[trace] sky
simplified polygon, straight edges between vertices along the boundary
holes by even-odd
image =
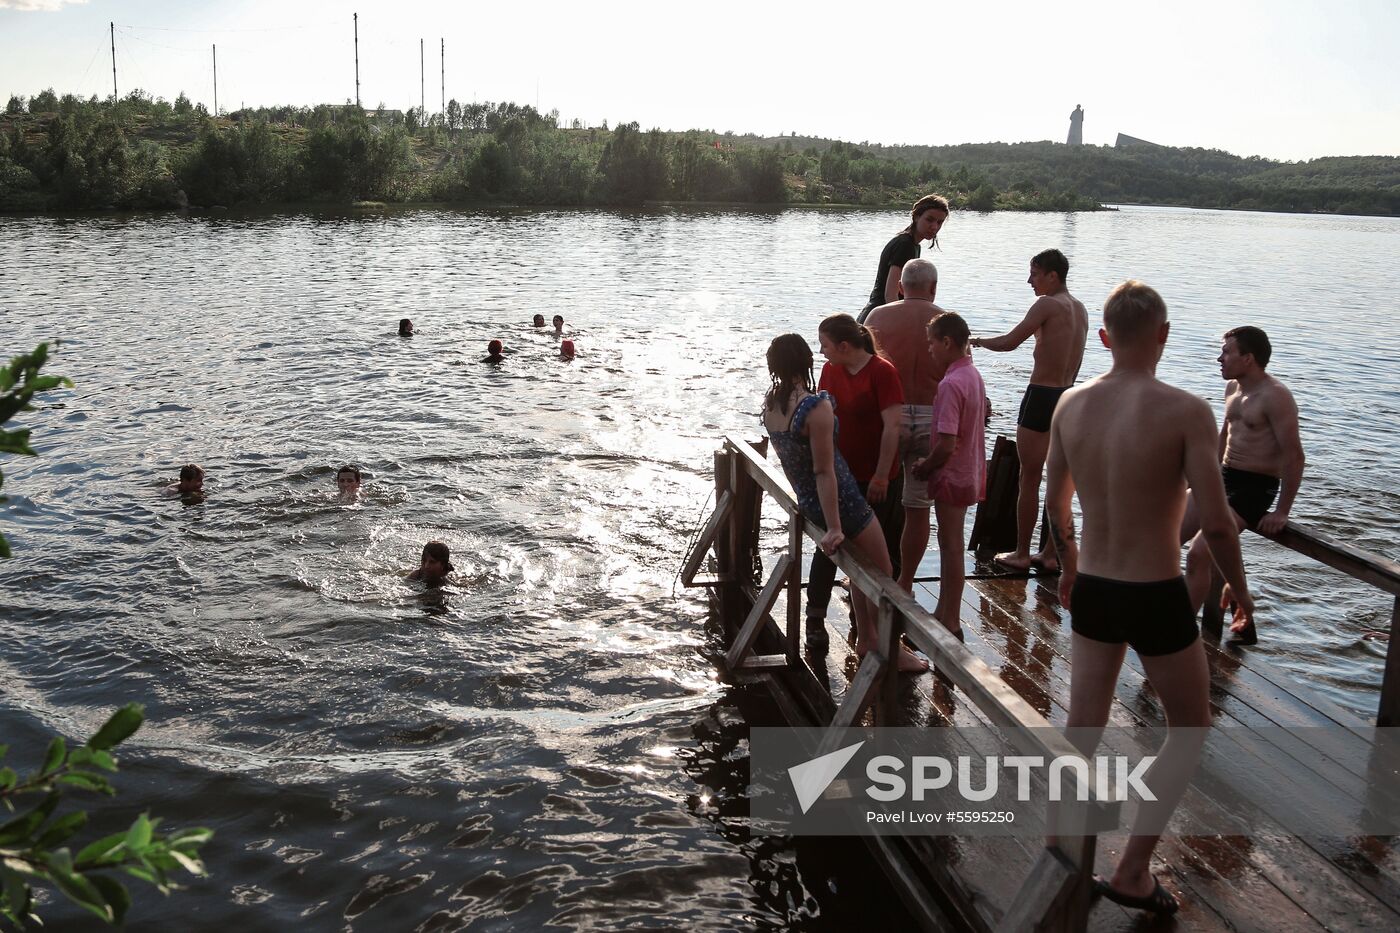
[[[136,87],[171,101],[181,92],[213,109],[212,45],[218,45],[219,106],[225,111],[245,105],[340,103],[355,97],[353,13],[359,12],[360,102],[405,109],[420,102],[420,38],[426,46],[426,101],[430,113],[441,109],[440,42],[444,42],[447,99],[531,104],[590,125],[636,121],[643,127],[819,136],[897,145],[1065,139],[1072,109],[1084,106],[1084,143],[1111,146],[1119,132],[1171,146],[1196,146],[1290,161],[1333,155],[1400,155],[1400,57],[1391,50],[1400,29],[1400,0],[1179,0],[1169,3],[998,0],[987,4],[935,2],[890,8],[736,0],[682,3],[540,0],[510,3],[344,0],[0,0],[0,95],[30,96],[43,89],[107,97],[113,88],[108,22],[115,22],[117,85],[123,95]]]

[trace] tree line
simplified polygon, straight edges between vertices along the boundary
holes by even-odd
[[[1123,147],[1067,145],[1045,142],[967,144],[952,146],[884,146],[863,144],[867,167],[893,161],[910,166],[939,165],[983,179],[992,188],[1002,192],[1059,190],[1103,203],[1145,204],[1280,211],[1391,215],[1400,214],[1400,158],[1385,156],[1324,157],[1304,162],[1282,162],[1257,156],[1243,157],[1219,150],[1148,145]],[[824,161],[831,151],[849,151],[851,146],[829,141],[779,137],[754,142],[782,149],[804,144],[803,151]]]
[[[769,138],[708,130],[643,130],[636,122],[586,127],[517,103],[448,103],[443,114],[346,104],[252,108],[215,116],[182,94],[172,103],[137,90],[120,99],[81,98],[45,90],[29,99],[11,97],[0,121],[0,210],[128,209],[369,202],[629,206],[658,201],[764,204],[802,203],[905,207],[930,190],[946,195],[959,210],[1092,210],[1106,203],[1144,203],[1207,207],[1379,214],[1400,214],[1400,159],[1384,157],[1331,158],[1291,164],[1203,149],[1072,147],[1050,142],[969,144],[957,146],[885,146],[789,136]]]

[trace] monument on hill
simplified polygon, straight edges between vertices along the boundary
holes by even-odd
[[[1084,114],[1081,105],[1076,105],[1075,109],[1070,116],[1070,127],[1067,140],[1067,145],[1074,146],[1082,145],[1082,129]]]

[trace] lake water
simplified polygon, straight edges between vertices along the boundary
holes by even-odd
[[[145,809],[218,830],[205,852],[214,876],[167,900],[140,894],[133,929],[225,929],[234,923],[326,929],[850,927],[886,909],[861,859],[748,834],[744,819],[745,754],[734,703],[702,653],[709,638],[704,598],[674,585],[686,542],[706,513],[712,452],[728,430],[756,436],[763,352],[772,335],[796,330],[813,340],[823,315],[862,307],[882,244],[904,223],[898,212],[407,212],[240,217],[0,218],[0,353],[62,337],[50,370],[76,382],[28,417],[40,458],[7,458],[0,520],[17,556],[0,567],[0,738],[24,761],[51,730],[82,737],[121,701],[144,702],[149,722],[125,747],[114,822]],[[1220,404],[1218,334],[1246,322],[1271,332],[1275,372],[1298,396],[1309,467],[1293,518],[1389,557],[1400,507],[1400,341],[1392,283],[1400,220],[1137,209],[1085,215],[953,214],[941,235],[939,300],[985,334],[1009,329],[1031,303],[1026,260],[1049,245],[1071,256],[1070,287],[1095,313],[1112,285],[1133,276],[1160,288],[1174,317],[1162,375]],[[1263,541],[1244,548],[1260,607],[1262,652],[1363,717],[1373,716],[1385,646],[1364,636],[1388,627],[1390,599]],[[1009,433],[1030,365],[1029,345],[1016,354],[978,354],[1002,432]],[[459,580],[439,594],[400,578],[432,537],[450,543]],[[208,501],[186,506],[160,490],[188,460],[206,467]],[[561,362],[556,339],[527,326],[532,314],[564,315],[580,356]],[[368,471],[360,505],[334,500],[334,468],[349,461]],[[482,364],[488,339],[505,340],[507,363]],[[1084,375],[1104,371],[1108,353],[1091,344]],[[401,316],[419,324],[414,339],[393,336]]]

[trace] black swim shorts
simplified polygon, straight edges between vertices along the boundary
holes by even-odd
[[[1017,424],[1030,430],[1041,432],[1049,432],[1052,416],[1060,398],[1069,387],[1052,387],[1030,384],[1024,393],[1018,416]]]
[[[1222,474],[1227,500],[1232,509],[1252,527],[1271,509],[1280,486],[1280,480],[1273,476],[1222,466]]]
[[[1080,573],[1076,578],[1071,595],[1071,619],[1073,631],[1092,640],[1116,644],[1127,643],[1141,656],[1168,655],[1190,646],[1199,636],[1184,576],[1153,582],[1125,582]]]

